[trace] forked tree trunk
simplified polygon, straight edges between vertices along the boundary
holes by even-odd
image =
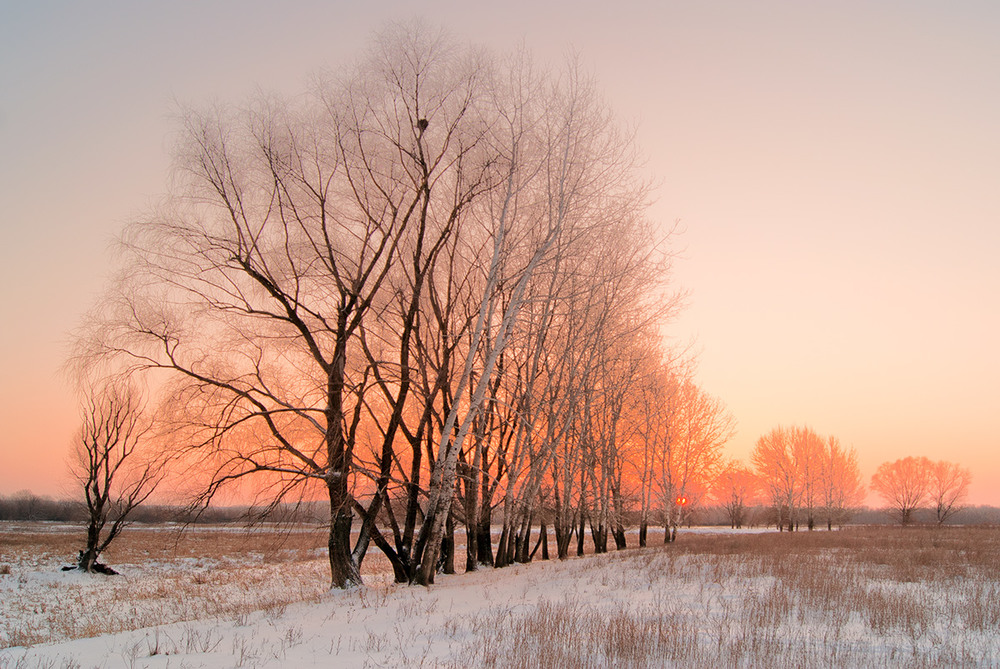
[[[547,528],[545,521],[541,522],[539,537],[529,556],[529,561],[533,559],[539,548],[540,545],[542,550],[541,560],[550,560],[548,549]]]
[[[624,527],[620,523],[616,523],[613,532],[617,550],[622,550],[627,548],[627,542]]]
[[[516,533],[513,544],[513,548],[510,552],[512,553],[512,559],[508,561],[508,563],[519,562],[524,562],[524,550],[526,542],[524,538],[520,533]]]
[[[561,560],[567,559],[569,554],[569,547],[573,534],[572,528],[566,528],[556,524],[554,528],[555,529],[557,548],[557,557]]]
[[[597,527],[591,526],[591,531],[594,547],[594,551],[599,554],[607,552],[607,529],[604,525],[599,523]]]
[[[86,549],[80,553],[78,567],[81,570],[89,573],[93,573],[93,567],[97,560],[100,535],[100,530],[99,519],[92,517],[88,524]]]

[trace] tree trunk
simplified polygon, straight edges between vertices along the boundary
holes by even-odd
[[[616,523],[613,532],[617,550],[622,550],[628,547],[624,527],[620,523]]]
[[[466,545],[466,572],[475,571],[478,567],[478,535],[477,528],[479,521],[479,515],[477,507],[478,497],[478,478],[474,470],[467,481],[465,499],[465,523]]]
[[[530,562],[530,552],[531,516],[529,516],[526,522],[522,524],[517,533],[517,539],[515,543],[516,548],[514,557],[514,561],[518,563],[525,563]]]
[[[360,569],[353,559],[350,545],[352,518],[351,498],[346,481],[350,471],[350,453],[345,442],[344,423],[343,391],[345,383],[345,372],[347,329],[347,313],[342,310],[338,315],[338,333],[330,372],[327,379],[326,442],[329,471],[326,478],[330,507],[330,527],[328,550],[331,572],[331,588],[347,588],[361,584]]]
[[[362,584],[360,571],[352,559],[350,547],[350,540],[352,521],[351,511],[340,508],[332,508],[331,513],[331,521],[328,546],[329,558],[331,573],[331,587],[338,588],[347,588]],[[333,502],[331,493],[331,504]]]
[[[449,513],[446,523],[444,536],[442,542],[438,567],[438,572],[445,574],[455,574],[455,526],[453,514]]]
[[[81,551],[79,556],[78,567],[79,569],[88,573],[93,573],[97,556],[93,549],[89,548],[85,551]]]
[[[547,533],[547,528],[546,523],[542,520],[540,528],[540,533],[537,541],[528,558],[529,561],[532,560],[540,547],[542,548],[541,560],[549,560]]]
[[[498,542],[494,564],[496,568],[506,567],[509,563],[507,558],[508,552],[507,547],[510,542],[510,533],[508,527],[504,525]]]
[[[557,548],[557,555],[558,559],[563,560],[567,559],[569,554],[569,548],[573,535],[573,531],[571,527],[569,528],[561,526],[557,524],[554,528],[555,529]]]
[[[466,529],[466,564],[465,568],[466,572],[476,571],[479,565],[478,554],[478,534],[476,521],[468,519],[465,525]]]
[[[597,527],[591,526],[591,533],[594,546],[594,552],[598,554],[607,552],[607,528],[603,525],[599,523]]]
[[[512,557],[514,559],[509,560],[509,563],[518,562],[522,563],[525,562],[525,547],[527,542],[521,533],[516,532],[513,544]]]
[[[98,555],[97,551],[100,537],[100,523],[99,518],[92,517],[88,524],[87,537],[87,541],[85,550],[80,552],[78,566],[80,570],[90,573],[93,573],[93,566],[97,560]]]
[[[480,563],[479,556],[478,526],[481,521],[480,516],[480,478],[485,472],[481,472],[484,447],[484,432],[486,421],[482,416],[473,427],[475,436],[473,461],[465,479],[465,514],[466,536],[466,572],[475,571]]]
[[[493,566],[494,562],[492,543],[491,526],[491,510],[487,504],[481,510],[476,536],[477,548],[477,560],[480,565]]]
[[[648,525],[644,519],[640,524],[639,533],[639,547],[646,547],[647,543],[647,539]]]

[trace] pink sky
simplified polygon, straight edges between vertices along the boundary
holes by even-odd
[[[173,100],[198,106],[217,100],[239,102],[257,88],[295,94],[311,72],[345,63],[386,20],[422,17],[429,25],[443,25],[458,37],[502,50],[523,42],[540,60],[557,61],[567,52],[578,52],[623,118],[635,122],[651,175],[660,185],[651,215],[667,224],[679,219],[685,229],[675,279],[691,291],[691,306],[669,330],[680,342],[697,337],[700,385],[726,402],[740,424],[728,453],[745,459],[758,436],[778,425],[807,424],[857,449],[866,479],[881,462],[913,454],[959,462],[974,471],[971,502],[1000,505],[1000,129],[1000,6],[987,2],[778,3],[766,2],[537,3],[518,0],[504,3],[384,2],[369,8],[329,3],[218,2],[57,4],[5,3],[0,7],[0,195],[3,207],[0,253],[0,495],[26,488],[48,496],[68,493],[66,456],[77,418],[75,401],[58,373],[71,331],[102,289],[113,234],[166,187]]]

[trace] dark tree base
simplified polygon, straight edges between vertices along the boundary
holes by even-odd
[[[92,567],[92,572],[108,575],[120,575],[117,571],[112,568],[101,563],[95,563]],[[71,571],[80,569],[80,566],[64,566],[61,571]]]

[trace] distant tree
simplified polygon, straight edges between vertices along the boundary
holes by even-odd
[[[792,429],[793,455],[794,465],[798,472],[798,484],[800,491],[800,507],[805,511],[807,527],[810,531],[815,528],[817,508],[821,502],[823,469],[824,465],[824,441],[815,431],[808,427]]]
[[[763,490],[770,498],[778,528],[786,527],[790,532],[797,527],[800,513],[804,513],[807,527],[811,530],[815,527],[818,516],[826,515],[827,527],[831,530],[833,522],[843,522],[850,507],[860,505],[864,491],[854,449],[844,449],[836,437],[821,437],[811,428],[804,426],[788,428],[779,427],[764,435],[759,439],[751,455],[751,460]]]
[[[935,506],[936,519],[939,525],[963,508],[962,504],[967,497],[972,476],[970,471],[955,463],[941,461],[931,463],[929,477],[929,495]]]
[[[75,459],[71,466],[74,476],[83,489],[87,514],[87,531],[85,547],[79,554],[78,568],[87,572],[103,569],[97,559],[119,535],[125,527],[133,511],[151,495],[163,477],[163,460],[150,453],[146,447],[151,430],[151,423],[143,414],[143,403],[137,390],[127,382],[115,380],[85,391],[81,430],[75,444]]]
[[[775,522],[780,530],[786,526],[789,531],[794,530],[795,513],[801,497],[800,473],[795,461],[794,442],[794,429],[778,427],[759,438],[751,454],[751,461],[764,489],[770,500],[775,512]]]
[[[9,498],[11,510],[10,519],[19,520],[38,520],[38,510],[40,505],[41,499],[26,489],[17,492]]]
[[[855,449],[843,447],[836,437],[830,436],[823,447],[821,462],[820,487],[827,518],[827,529],[831,530],[834,522],[844,522],[848,516],[850,508],[860,506],[864,497],[864,487]]]
[[[674,377],[668,379],[663,400],[665,405],[664,432],[660,435],[654,459],[654,482],[664,516],[665,542],[675,540],[678,526],[683,525],[714,479],[722,454],[722,447],[732,435],[735,423],[732,415],[719,400],[707,394],[688,378]]]
[[[873,490],[883,498],[893,512],[898,515],[901,524],[906,525],[912,521],[913,513],[927,497],[930,490],[930,477],[933,464],[925,457],[911,457],[881,464],[873,476],[871,484]]]
[[[724,509],[729,519],[731,528],[736,529],[742,528],[745,521],[748,508],[754,504],[760,486],[758,478],[753,472],[740,462],[731,460],[725,463],[715,480],[712,489],[712,496]]]

